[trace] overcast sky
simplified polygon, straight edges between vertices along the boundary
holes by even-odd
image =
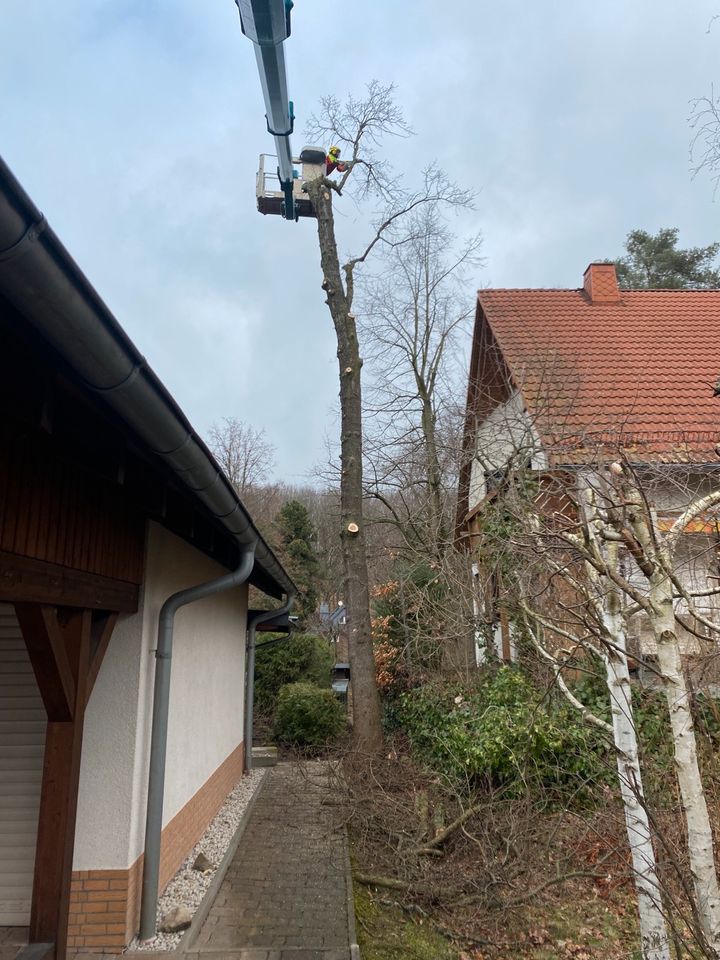
[[[222,415],[239,417],[266,431],[277,450],[276,477],[297,483],[323,455],[324,436],[333,432],[337,382],[334,336],[321,290],[314,222],[290,223],[255,212],[254,184],[259,152],[271,151],[251,42],[242,36],[234,0],[4,0],[0,14],[0,152],[201,434]],[[292,39],[285,45],[299,131],[324,94],[360,93],[367,80],[391,81],[417,137],[392,146],[396,164],[412,175],[435,159],[456,179],[478,191],[473,224],[484,233],[486,263],[467,293],[480,286],[579,286],[588,261],[618,254],[630,229],[679,226],[681,245],[705,245],[720,238],[717,205],[708,176],[690,177],[688,102],[720,85],[720,21],[708,32],[717,0],[608,0],[480,0],[337,3],[295,0]],[[338,232],[347,244],[360,235],[361,215],[350,206],[338,216]]]

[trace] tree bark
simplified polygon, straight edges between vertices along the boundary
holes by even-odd
[[[669,942],[662,907],[661,890],[658,877],[649,821],[645,805],[626,649],[626,632],[618,589],[609,585],[605,593],[602,611],[603,625],[614,648],[608,648],[605,653],[606,677],[610,698],[614,740],[616,748],[618,776],[623,804],[637,896],[643,960],[670,960]],[[617,566],[617,544],[607,544],[608,566]]]
[[[316,212],[323,284],[336,335],[340,385],[341,427],[341,540],[346,582],[346,601],[349,625],[349,650],[353,704],[353,742],[357,749],[367,753],[377,752],[383,745],[380,701],[377,686],[371,632],[370,602],[363,508],[363,497],[361,361],[355,318],[351,311],[352,304],[342,280],[335,236],[331,189],[323,178],[307,183],[307,191]]]
[[[714,956],[720,957],[720,891],[715,867],[713,837],[699,766],[691,705],[681,659],[681,653],[676,631],[671,572],[673,559],[673,536],[664,542],[652,517],[653,529],[644,517],[639,503],[631,518],[632,527],[645,556],[651,564],[649,575],[649,617],[657,649],[658,662],[665,692],[673,740],[676,771],[685,816],[688,844],[688,854],[698,914],[703,933]]]
[[[611,708],[613,734],[618,774],[636,890],[643,960],[670,960],[670,947],[663,911],[661,891],[647,810],[645,804],[627,655],[627,633],[620,592],[612,578],[618,569],[618,543],[610,538],[607,520],[601,518],[597,505],[597,491],[590,482],[582,492],[587,532],[594,551],[601,557],[607,576],[602,576],[589,562],[586,567],[590,589],[595,591],[593,603],[602,625],[605,642],[602,649]]]
[[[686,820],[688,840],[688,851],[698,911],[704,934],[716,956],[720,957],[720,893],[715,866],[712,831],[698,763],[692,713],[675,626],[671,579],[664,571],[657,569],[651,578],[650,599],[653,606],[652,625],[668,707],[674,744],[676,769]]]

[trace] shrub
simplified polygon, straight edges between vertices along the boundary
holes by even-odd
[[[259,710],[268,713],[274,709],[280,689],[285,685],[301,682],[314,684],[320,687],[330,687],[333,656],[327,641],[320,637],[306,634],[294,634],[287,638],[266,647],[258,646],[256,653],[255,688],[255,698]]]
[[[644,769],[645,786],[668,799],[672,793],[667,791],[668,773],[673,773],[675,766],[673,742],[665,693],[660,689],[641,687],[633,680],[632,687],[633,712],[636,726],[638,742]],[[720,743],[720,710],[716,699],[703,692],[696,692],[691,699],[697,746],[702,760],[714,762]],[[611,723],[610,699],[604,676],[604,666],[597,661],[591,661],[590,669],[584,677],[573,684],[573,693],[598,716]]]
[[[586,798],[592,785],[612,779],[612,757],[607,745],[594,729],[588,727],[570,707],[537,690],[520,670],[509,666],[483,672],[471,683],[439,682],[405,693],[401,699],[397,714],[417,757],[457,788],[501,787],[511,796],[519,795],[531,786],[541,788],[554,798]]]
[[[321,746],[335,739],[342,731],[346,724],[345,711],[330,689],[322,689],[310,683],[294,683],[283,686],[277,699],[275,722],[275,735],[279,741],[302,746]]]

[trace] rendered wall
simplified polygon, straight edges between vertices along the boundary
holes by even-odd
[[[93,867],[124,868],[128,866],[129,844],[133,811],[133,788],[137,731],[137,711],[141,669],[148,664],[143,644],[142,596],[138,613],[120,618],[113,633],[87,707],[85,718],[73,866],[75,870],[86,870]]]
[[[247,610],[247,587],[243,586],[181,608],[176,615],[172,671],[163,825],[167,824],[203,785],[213,773],[243,740],[244,682],[244,656]],[[228,572],[155,524],[151,530],[144,608],[150,650],[156,646],[156,627],[161,607],[167,596],[179,590]],[[149,756],[152,679],[148,672],[144,691],[142,716],[145,733],[144,753]],[[136,772],[136,790],[144,813],[146,764]],[[142,844],[136,841],[133,849],[139,854]]]
[[[516,393],[506,402],[498,405],[477,428],[475,443],[476,456],[472,463],[467,511],[472,511],[484,498],[488,492],[484,473],[504,469],[513,459],[518,463],[530,457],[532,468],[541,469],[547,465],[540,451],[539,440],[529,417],[524,408],[521,395]]]
[[[161,605],[173,592],[223,574],[225,570],[157,524],[150,524],[147,541],[146,582],[139,612],[118,622],[91,697],[86,715],[74,860],[74,871],[128,869],[141,855],[144,841],[145,809],[157,624]],[[243,739],[244,651],[248,588],[244,586],[181,609],[176,617],[173,656],[163,825],[167,824],[186,806],[230,755],[237,752]]]

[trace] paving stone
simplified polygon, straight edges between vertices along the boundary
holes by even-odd
[[[348,960],[350,954],[348,939],[348,893],[346,889],[344,831],[337,826],[337,810],[321,802],[329,791],[322,775],[323,764],[311,764],[308,777],[292,765],[282,764],[268,771],[264,787],[254,806],[242,840],[194,947],[205,960]]]

